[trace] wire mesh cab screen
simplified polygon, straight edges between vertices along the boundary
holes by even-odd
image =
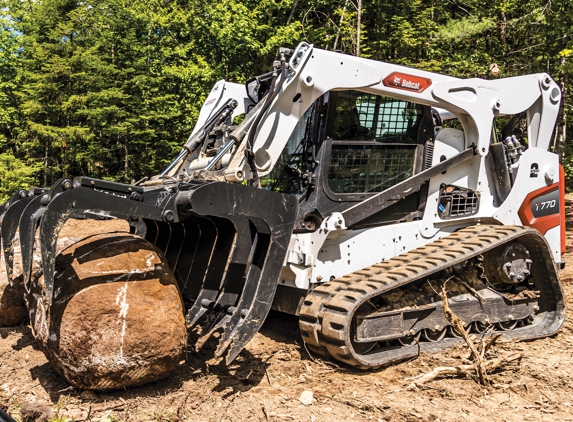
[[[355,91],[342,91],[333,93],[333,100],[327,133],[327,137],[334,140],[375,140],[379,142],[398,143],[416,143],[419,124],[422,118],[422,107],[414,103],[382,96]]]
[[[418,142],[418,133],[423,111],[421,106],[406,101],[355,91],[342,91],[332,93],[327,129],[327,139],[331,139],[330,162],[328,167],[327,184],[331,192],[335,194],[375,193],[383,191],[413,176],[415,172],[417,150],[420,146]]]
[[[383,191],[407,179],[413,175],[416,146],[370,145],[348,145],[332,144],[328,176],[328,186],[333,193],[374,193]]]

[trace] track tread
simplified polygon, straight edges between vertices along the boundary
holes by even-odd
[[[362,355],[358,355],[351,350],[350,337],[352,318],[360,305],[375,297],[449,267],[455,262],[462,262],[520,236],[538,232],[530,228],[518,226],[517,227],[480,225],[465,228],[433,242],[396,257],[346,275],[321,285],[308,295],[301,310],[301,329],[305,343],[310,338],[312,347],[320,350],[323,357],[328,355],[349,365],[362,369],[375,368],[405,359],[418,353],[416,345],[397,348],[395,352],[377,360],[374,358],[369,360]],[[429,350],[434,351],[442,350],[461,341],[449,338],[445,341],[430,343]],[[537,334],[533,335],[526,334],[526,338],[536,338],[544,335]]]

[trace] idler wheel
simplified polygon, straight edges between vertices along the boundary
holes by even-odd
[[[499,322],[495,324],[496,328],[500,330],[501,331],[508,331],[513,329],[517,326],[518,322],[517,320],[512,320],[514,321],[509,321]]]
[[[462,337],[461,336],[454,328],[453,326],[449,325],[447,328],[447,330],[448,336],[458,338]],[[471,324],[469,324],[465,326],[464,327],[465,332],[469,334],[469,333],[471,329]]]
[[[126,233],[107,233],[86,238],[65,249],[57,256],[53,302],[50,308],[45,304],[43,276],[33,280],[29,297],[29,309],[32,328],[41,349],[57,372],[72,386],[85,389],[114,389],[151,382],[164,377],[175,368],[183,357],[187,334],[185,326],[183,306],[175,279],[162,254],[155,246],[137,236]]]
[[[415,344],[420,339],[421,335],[421,331],[418,331],[418,332],[412,335],[406,336],[398,339],[398,341],[401,345],[405,346],[409,346]]]
[[[351,343],[353,348],[356,353],[361,354],[365,354],[371,351],[377,345],[377,341],[367,342],[358,342],[354,340],[356,331],[355,324],[353,324],[353,330],[351,334]],[[356,312],[354,318],[361,316],[365,316],[372,313],[376,312],[377,308],[372,302],[368,301],[362,304]]]
[[[433,330],[428,328],[423,330],[423,338],[430,342],[436,342],[441,340],[445,337],[447,332],[447,328],[445,327],[441,329],[439,329]]]
[[[479,321],[475,321],[473,322],[472,323],[472,329],[475,333],[482,334],[492,325],[485,322]]]

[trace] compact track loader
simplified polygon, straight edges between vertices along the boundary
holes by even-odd
[[[3,207],[1,232],[8,276],[12,276],[15,238],[19,232],[24,286],[28,292],[33,281],[34,241],[38,236],[43,282],[42,305],[48,314],[53,305],[58,233],[68,219],[116,218],[128,221],[132,232],[162,251],[163,264],[174,274],[182,300],[187,329],[201,327],[197,347],[219,332],[215,355],[231,363],[261,327],[271,308],[300,316],[301,335],[310,351],[362,369],[376,368],[427,352],[443,350],[463,341],[445,317],[438,292],[446,279],[450,308],[462,319],[469,333],[501,332],[511,340],[530,340],[556,334],[565,319],[565,304],[558,275],[565,247],[564,178],[558,155],[548,152],[562,93],[547,73],[491,80],[461,79],[327,51],[302,43],[294,50],[282,49],[272,72],[250,79],[244,86],[224,81],[216,83],[202,108],[197,125],[175,160],[160,174],[133,186],[85,177],[61,180],[50,188],[18,192]],[[511,133],[518,122],[526,122],[527,145]],[[114,260],[112,249],[105,259]]]

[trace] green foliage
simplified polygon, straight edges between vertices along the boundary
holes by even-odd
[[[566,89],[572,76],[573,12],[570,2],[548,2],[544,0],[467,0],[463,2],[408,0],[401,1],[375,0],[363,3],[360,11],[356,0],[223,0],[219,1],[105,0],[80,1],[76,0],[0,0],[0,152],[9,157],[3,166],[12,170],[2,173],[2,187],[23,184],[49,185],[61,177],[84,175],[127,182],[160,172],[177,153],[197,120],[200,108],[213,83],[222,78],[237,82],[268,71],[280,46],[293,46],[304,39],[322,48],[356,54],[360,28],[360,54],[365,57],[407,65],[460,77],[493,78],[527,73],[550,72]],[[573,111],[569,92],[565,91],[562,124]],[[498,76],[491,73],[490,66],[495,63],[499,70]],[[566,139],[573,139],[570,127]],[[568,142],[565,153],[571,156]]]
[[[35,180],[34,176],[41,166],[35,165],[27,165],[26,163],[9,153],[0,153],[0,203],[5,201],[16,192],[21,189],[27,190],[34,184]]]

